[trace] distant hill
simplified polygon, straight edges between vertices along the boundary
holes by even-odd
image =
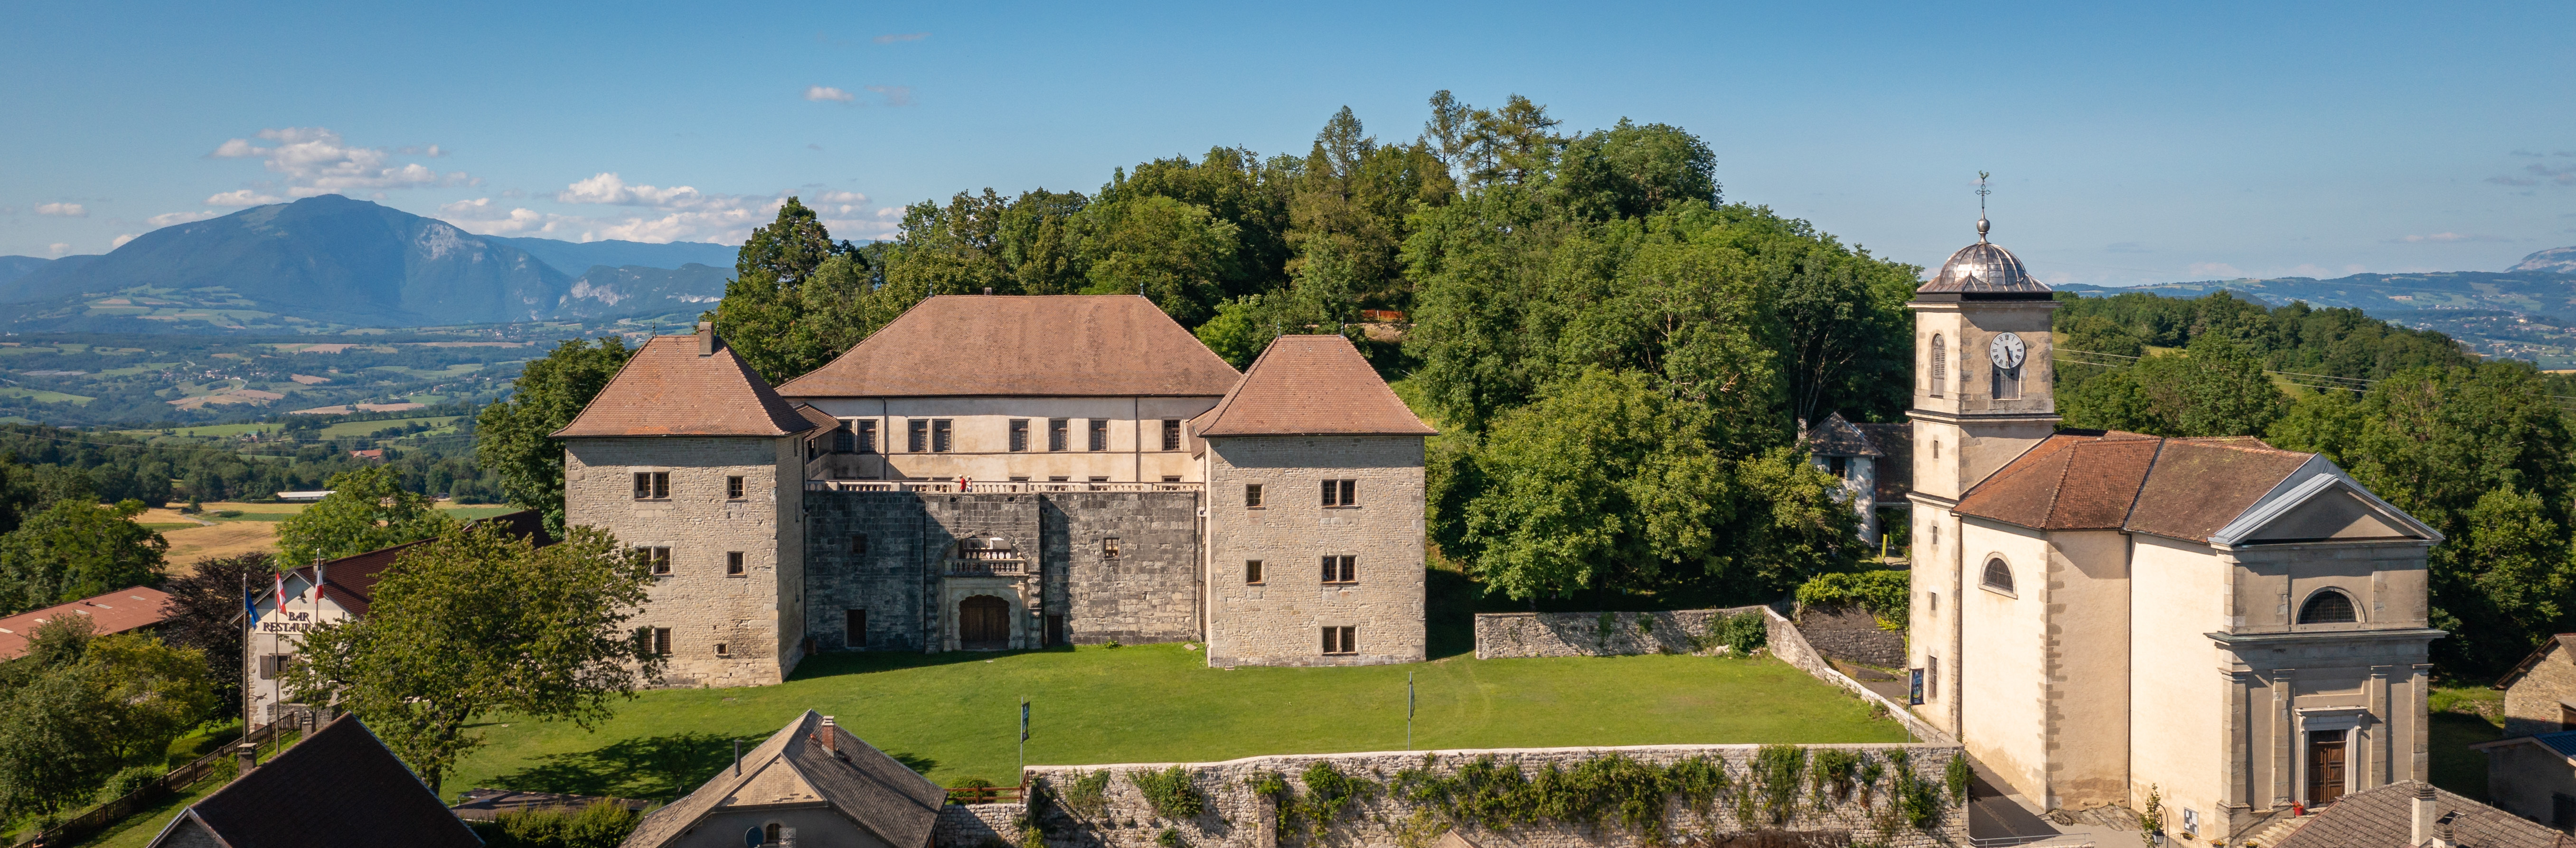
[[[2576,247],[2561,247],[2536,252],[2527,256],[2522,262],[2510,270],[2518,272],[2540,271],[2567,274],[2576,274]]]
[[[66,263],[75,266],[99,258],[98,255],[80,255],[68,256],[55,259],[12,255],[14,256],[0,256],[0,286],[51,265]]]
[[[721,296],[734,249],[712,244],[579,243],[471,235],[452,224],[333,194],[154,230],[105,255],[10,265],[29,269],[12,277],[0,271],[0,319],[23,329],[98,332],[309,331],[331,327],[415,327],[696,313]]]
[[[2550,268],[2576,266],[2576,248],[2561,248],[2532,254],[2510,272],[2441,272],[2402,274],[2360,274],[2324,280],[2304,277],[2192,281],[2115,288],[2081,284],[2056,285],[2053,289],[2089,296],[2106,296],[2135,292],[2190,299],[2223,290],[2273,305],[2302,301],[2316,307],[2356,308],[2371,316],[2413,328],[2442,331],[2484,355],[2533,361],[2544,368],[2576,367],[2576,323],[2555,316],[2576,316],[2576,273],[2558,272]]]

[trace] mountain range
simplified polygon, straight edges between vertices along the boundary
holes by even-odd
[[[594,320],[700,312],[720,298],[737,250],[714,243],[577,242],[473,235],[449,223],[338,195],[324,195],[154,230],[103,255],[60,258],[0,257],[0,322],[53,331],[124,332],[315,330],[333,327],[413,327],[557,320]]]

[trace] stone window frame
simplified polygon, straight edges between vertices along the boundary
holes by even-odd
[[[1087,420],[1087,450],[1093,452],[1102,452],[1110,450],[1110,431],[1108,419],[1092,418]]]
[[[1030,419],[1020,418],[1008,420],[1008,452],[1028,452],[1030,448],[1029,427]]]
[[[851,428],[853,448],[849,453],[864,454],[877,454],[877,436],[878,422],[871,419],[852,419],[844,423]]]
[[[955,437],[953,419],[935,418],[930,420],[930,452],[937,453],[955,452]]]
[[[1943,398],[1943,386],[1947,376],[1947,358],[1943,335],[1936,333],[1930,338],[1928,379],[1929,387],[1928,396],[1934,398]]]
[[[636,646],[639,652],[649,656],[669,656],[672,631],[669,627],[644,626],[636,628],[635,635]]]
[[[730,578],[746,578],[748,574],[748,561],[746,552],[740,551],[728,551],[726,555],[726,576]]]
[[[728,643],[714,643],[714,656],[717,658],[730,658],[728,647]]]
[[[906,419],[907,453],[929,453],[929,420],[925,418]]]
[[[730,475],[726,477],[727,495],[727,500],[747,500],[748,493],[747,478],[742,475]]]
[[[2340,587],[2324,586],[2311,591],[2298,607],[2294,622],[2298,625],[2364,624],[2363,607],[2352,593]],[[2348,618],[2337,620],[2326,620],[2310,621],[2310,615],[2321,601],[2325,600],[2329,595],[2340,598],[2349,614]]]
[[[1979,585],[1981,589],[2008,597],[2017,599],[2016,582],[2009,560],[1999,553],[1991,553],[1985,557],[1985,564],[1981,570]],[[1994,582],[1998,570],[2002,575],[2002,583]]]
[[[633,473],[634,485],[634,500],[669,500],[671,496],[670,471],[638,471]]]
[[[1356,585],[1359,581],[1355,555],[1323,555],[1320,562],[1321,568],[1322,584],[1330,586],[1345,586]]]
[[[667,546],[639,546],[633,549],[638,552],[645,558],[650,575],[656,579],[673,575],[672,560],[672,549]]]
[[[1266,509],[1264,502],[1264,483],[1245,483],[1244,488],[1246,509]]]
[[[1113,560],[1120,558],[1120,537],[1114,536],[1103,536],[1102,541],[1100,558],[1104,560]]]
[[[1339,626],[1327,625],[1321,627],[1321,654],[1325,656],[1353,656],[1357,654],[1356,643],[1356,626],[1343,625]]]
[[[1245,564],[1245,585],[1258,586],[1265,585],[1263,560],[1255,559],[1246,559]]]
[[[1162,419],[1161,424],[1162,450],[1167,452],[1184,450],[1185,444],[1181,419]]]
[[[1048,452],[1064,452],[1070,449],[1070,437],[1069,418],[1049,418],[1047,428]]]
[[[1320,507],[1330,509],[1355,509],[1360,507],[1357,497],[1357,478],[1332,478],[1322,480]]]

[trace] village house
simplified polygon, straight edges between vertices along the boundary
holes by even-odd
[[[61,615],[77,615],[90,621],[93,634],[100,635],[156,628],[170,615],[168,594],[158,589],[136,586],[0,619],[0,660],[13,659],[24,654],[30,639],[37,627]]]
[[[150,848],[341,848],[358,844],[382,848],[477,848],[484,843],[357,718],[344,713],[263,764],[247,769],[229,784],[193,804],[169,821],[149,844]]]
[[[2568,646],[2576,634],[2555,634],[2499,679],[2493,687],[2504,691],[2504,738],[2471,746],[2488,756],[2489,793],[2498,808],[2565,830],[2576,830],[2576,654]]]
[[[660,577],[637,621],[640,641],[666,658],[670,684],[724,686],[776,683],[813,651],[1030,649],[1070,644],[1202,642],[1210,664],[1338,665],[1422,660],[1423,439],[1430,434],[1342,336],[1283,336],[1240,374],[1144,298],[1130,296],[930,297],[828,364],[773,389],[704,324],[694,336],[652,337],[576,419],[554,436],[565,445],[567,523],[601,527],[647,553]]]
[[[2276,814],[2427,776],[2428,643],[2445,634],[2428,626],[2426,554],[2442,535],[2379,499],[2322,456],[2275,449],[2253,438],[2191,439],[2060,429],[2052,389],[2050,294],[2009,251],[1988,242],[1980,219],[1978,242],[1955,253],[1910,304],[1917,326],[1913,408],[1910,663],[1919,716],[1953,733],[2016,792],[2047,809],[2143,804],[2158,793],[2181,835],[2227,841]]]
[[[809,710],[735,760],[690,794],[646,814],[621,848],[727,848],[744,845],[805,846],[812,848],[930,848],[947,791],[837,725],[834,719]]]

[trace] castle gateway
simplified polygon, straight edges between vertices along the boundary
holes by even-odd
[[[1071,644],[1201,641],[1212,665],[1372,664],[1423,660],[1423,437],[1436,432],[1415,417],[1341,336],[1283,336],[1240,374],[1143,298],[1130,296],[938,296],[926,300],[829,364],[774,389],[711,332],[651,338],[575,421],[554,435],[565,444],[567,523],[604,528],[651,559],[658,581],[636,621],[639,641],[668,657],[671,683],[723,686],[777,683],[812,651],[1025,649]]]

